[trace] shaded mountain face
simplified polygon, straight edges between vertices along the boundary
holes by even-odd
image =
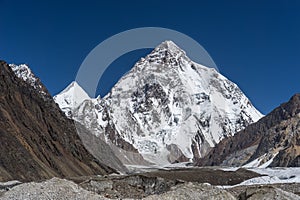
[[[202,157],[224,137],[230,136],[261,118],[262,116],[238,87],[214,69],[205,67],[190,60],[183,50],[170,41],[166,41],[161,44],[148,55],[140,60],[127,74],[123,76],[107,95],[103,99],[99,98],[86,100],[78,106],[68,109],[73,110],[72,117],[84,125],[96,135],[128,151],[135,151],[141,154],[147,160],[158,165],[163,165],[176,162],[190,161],[194,159]],[[61,108],[65,109],[63,96],[68,96],[63,92],[54,97]]]
[[[295,94],[288,102],[281,105],[256,123],[250,125],[245,129],[236,134],[232,137],[229,137],[223,140],[205,157],[197,161],[197,166],[212,165],[239,166],[254,167],[300,167],[300,94]]]
[[[101,163],[87,151],[76,132],[73,120],[68,119],[55,103],[41,82],[35,82],[25,81],[15,75],[10,66],[3,61],[0,61],[0,181],[6,181],[14,179],[25,181],[39,180],[54,177],[68,177],[99,174],[106,174],[115,172],[115,170]]]

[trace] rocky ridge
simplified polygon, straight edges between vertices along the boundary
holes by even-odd
[[[250,125],[240,132],[231,137],[229,137],[223,140],[206,156],[198,161],[196,165],[214,165],[233,166],[258,167],[300,167],[300,94],[295,94],[288,102],[281,105],[256,123]]]
[[[44,88],[39,81],[36,86],[30,79],[24,80],[16,75],[8,64],[1,60],[0,65],[0,181],[17,180],[23,181],[42,180],[54,177],[68,177],[101,174],[107,174],[116,172],[116,170],[102,163],[89,153],[81,141],[77,134],[74,122],[66,117]],[[34,87],[40,85],[43,93]]]

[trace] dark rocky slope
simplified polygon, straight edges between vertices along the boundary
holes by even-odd
[[[53,100],[49,93],[42,95],[27,83],[17,77],[8,65],[4,61],[0,61],[0,181],[5,181],[15,179],[23,181],[28,181],[46,179],[52,177],[70,177],[88,175],[113,173],[115,170],[103,164],[97,159],[89,153],[82,143],[76,131],[73,121],[68,119],[60,110]]]
[[[226,138],[213,148],[208,155],[203,158],[196,161],[196,165],[201,166],[219,165],[238,166],[245,164],[265,155],[265,159],[260,161],[263,163],[267,161],[272,155],[277,154],[269,166],[276,167],[300,167],[300,94],[296,94],[288,102],[281,105],[256,123],[252,124],[232,137]]]

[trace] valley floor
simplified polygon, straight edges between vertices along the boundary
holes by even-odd
[[[262,169],[255,168],[251,169],[221,168],[191,168],[169,168],[156,170],[152,169],[138,169],[143,172],[127,175],[117,175],[85,177],[69,178],[68,180],[55,178],[45,181],[37,183],[32,182],[28,183],[22,183],[15,181],[4,183],[0,183],[0,199],[142,199],[207,199],[300,199],[300,168],[284,168]]]

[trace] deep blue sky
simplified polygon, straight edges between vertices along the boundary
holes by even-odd
[[[257,108],[266,114],[281,103],[288,100],[293,94],[299,92],[300,56],[300,1],[262,1],[258,0],[246,1],[235,0],[231,1],[153,1],[105,1],[63,1],[28,1],[0,0],[0,58],[10,63],[28,63],[34,72],[43,82],[52,94],[56,94],[73,80],[80,65],[87,54],[102,41],[115,34],[128,29],[149,26],[170,28],[186,34],[198,41],[209,53],[216,63],[221,73],[239,85]],[[134,62],[150,50],[142,50],[125,55],[115,62],[115,67],[110,69],[106,74],[106,82],[114,77],[114,81],[130,68]],[[108,83],[98,92],[102,95],[109,90],[112,83]]]

